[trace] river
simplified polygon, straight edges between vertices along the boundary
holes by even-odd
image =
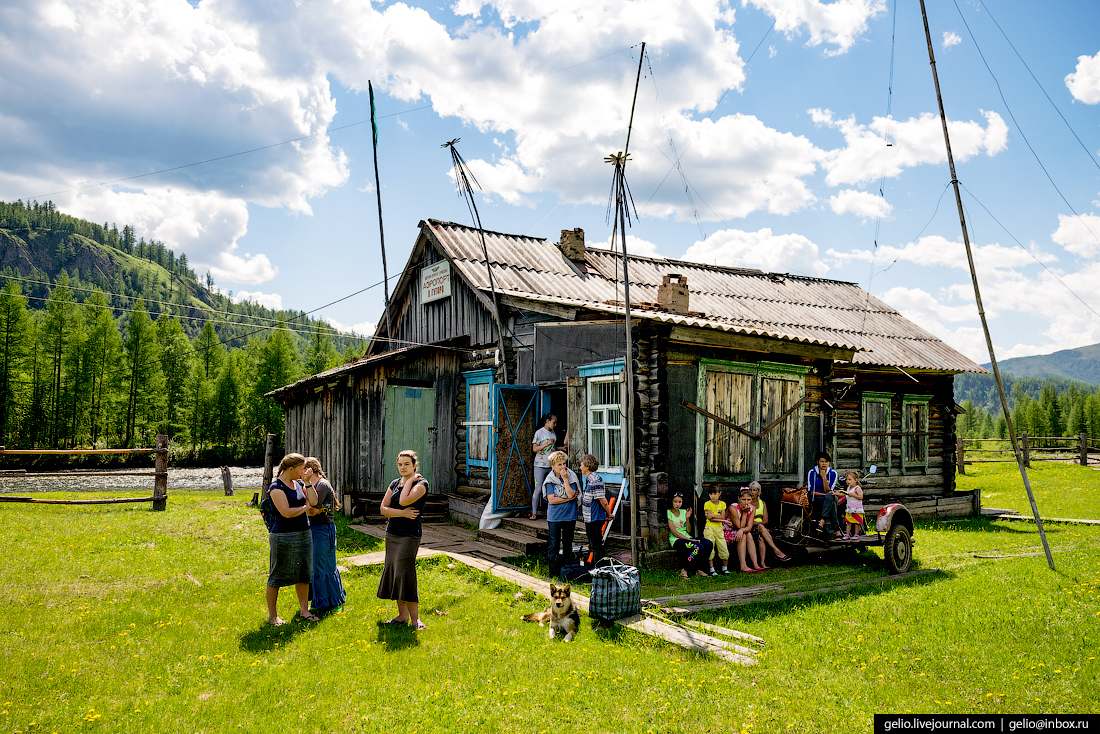
[[[112,476],[110,471],[83,472],[84,476],[55,476],[23,477],[16,475],[0,477],[0,494],[28,494],[44,492],[76,492],[133,491],[153,495],[153,480],[151,468],[148,476]],[[219,467],[207,468],[168,468],[168,488],[170,495],[173,490],[198,490],[222,492],[223,484]],[[230,467],[234,490],[239,493],[259,491],[262,481],[263,467]],[[120,471],[145,471],[135,469]]]

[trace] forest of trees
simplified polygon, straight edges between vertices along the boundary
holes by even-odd
[[[200,281],[182,254],[178,256],[159,242],[136,237],[133,228],[93,224],[58,212],[52,203],[0,203],[0,232],[9,261],[19,254],[18,268],[9,265],[0,270],[0,444],[9,448],[150,447],[157,433],[168,434],[174,460],[205,462],[261,460],[266,433],[282,433],[282,411],[264,393],[358,357],[365,351],[366,341],[333,331],[327,324],[296,311],[275,311],[253,303],[234,303],[230,295],[218,292],[209,273]],[[93,263],[82,272],[74,263]]]
[[[163,314],[153,320],[140,299],[125,317],[115,317],[104,293],[96,292],[77,304],[65,274],[51,290],[45,309],[30,310],[17,280],[9,279],[0,291],[0,444],[12,448],[134,447],[152,445],[156,433],[168,434],[175,457],[234,459],[254,458],[262,450],[266,434],[282,432],[282,411],[264,393],[360,356],[363,347],[337,352],[326,325],[298,326],[284,322],[257,329],[242,347],[227,347],[217,336],[212,322],[207,321],[194,339],[189,339],[177,318]]]
[[[1058,378],[1016,378],[1005,374],[1004,381],[1014,427],[1018,433],[1026,432],[1030,436],[1055,436],[1076,437],[1083,431],[1093,438],[1100,438],[1100,387]],[[1000,408],[992,375],[958,375],[956,379],[956,398],[971,395],[960,402],[966,413],[958,416],[956,428],[958,435],[965,438],[1007,438],[1007,425]]]

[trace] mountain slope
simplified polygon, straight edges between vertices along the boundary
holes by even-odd
[[[1002,374],[1008,373],[1020,377],[1059,377],[1071,380],[1093,384],[1100,384],[1100,343],[1084,347],[1060,351],[1047,355],[1041,355],[1008,359],[998,362]],[[990,365],[986,363],[985,368],[990,369]]]

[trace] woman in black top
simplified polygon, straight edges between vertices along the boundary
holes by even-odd
[[[345,593],[337,566],[336,551],[337,543],[333,512],[339,508],[333,489],[321,467],[319,460],[314,457],[307,457],[302,478],[306,488],[314,488],[317,496],[316,502],[308,511],[313,548],[313,569],[310,594],[312,605],[311,612],[320,614],[341,607],[345,600]]]
[[[302,620],[319,621],[308,609],[309,588],[312,572],[312,539],[306,514],[311,504],[316,503],[317,497],[313,487],[299,489],[297,485],[304,471],[305,459],[301,454],[292,453],[285,456],[279,464],[278,475],[269,488],[269,494],[276,509],[276,522],[269,535],[269,574],[266,590],[266,598],[269,623],[277,626],[287,623],[277,615],[277,601],[280,587],[294,585]]]
[[[400,477],[391,483],[381,503],[380,513],[389,519],[385,539],[385,564],[377,593],[377,598],[397,600],[398,615],[386,624],[408,623],[420,631],[427,628],[419,619],[418,606],[419,601],[415,562],[422,532],[420,514],[427,500],[428,483],[417,471],[418,459],[415,451],[405,450],[398,453],[397,466]]]

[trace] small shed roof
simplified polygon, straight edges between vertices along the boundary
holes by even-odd
[[[687,277],[692,315],[682,315],[660,310],[631,307],[632,318],[682,325],[856,351],[853,364],[955,372],[985,372],[985,370],[854,283],[786,274],[765,273],[759,270],[713,266],[692,262],[629,256],[631,303],[656,302],[663,277],[672,273]],[[485,244],[495,286],[504,295],[611,314],[623,313],[622,256],[604,249],[586,248],[584,269],[571,262],[555,243],[539,238],[485,231]],[[430,219],[419,224],[436,241],[467,282],[487,294],[490,287],[479,231],[472,227]]]

